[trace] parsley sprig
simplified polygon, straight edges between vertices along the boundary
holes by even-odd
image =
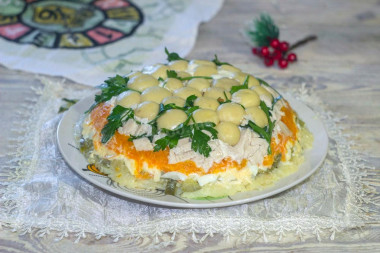
[[[232,86],[230,91],[231,95],[236,92],[242,89],[248,89],[248,85],[249,77],[248,74],[243,84],[242,85]]]
[[[168,145],[170,149],[177,146],[179,140],[185,138],[191,138],[191,146],[192,150],[196,151],[208,158],[211,151],[211,148],[208,143],[211,139],[217,139],[217,130],[213,127],[215,127],[215,123],[210,122],[189,124],[185,122],[173,130],[164,129],[160,130],[167,135],[160,139],[155,142],[154,151],[165,150]],[[207,134],[203,131],[206,131],[210,133],[211,137]]]
[[[219,61],[219,60],[216,54],[215,53],[214,58],[212,61],[213,62],[218,66],[225,65],[233,66],[229,63],[225,62],[223,62]]]
[[[167,55],[167,59],[169,62],[179,60],[183,60],[188,61],[188,60],[181,57],[180,57],[178,53],[174,52],[169,52],[167,48],[165,46],[165,52]]]
[[[61,106],[59,109],[58,113],[61,113],[68,110],[71,106],[77,103],[78,101],[79,100],[75,99],[62,98],[62,101],[66,102],[66,105],[65,106]]]
[[[252,121],[248,121],[248,125],[247,126],[249,127],[260,136],[260,137],[265,139],[268,143],[269,144],[268,149],[268,154],[270,154],[272,153],[271,146],[271,142],[272,134],[275,124],[276,121],[272,121],[271,118],[271,109],[262,101],[260,101],[260,107],[264,112],[268,120],[268,125],[263,128],[262,128],[258,126],[253,122]]]
[[[124,107],[119,105],[115,106],[110,114],[107,118],[108,122],[103,128],[101,131],[102,137],[100,142],[105,143],[109,141],[114,134],[118,128],[122,126],[124,122],[125,122],[129,119],[134,118],[134,113],[133,109]]]
[[[114,96],[116,96],[120,94],[125,91],[130,90],[127,86],[129,79],[128,77],[124,77],[119,75],[115,75],[117,76],[108,79],[102,84],[98,87],[101,89],[101,94],[99,94],[95,95],[95,103],[85,112],[87,113],[91,111],[99,104],[105,102],[109,100]]]
[[[167,135],[159,139],[155,142],[154,151],[165,150],[166,147],[173,148],[177,146],[179,140],[185,138],[191,138],[191,146],[192,150],[198,152],[206,157],[208,157],[211,151],[211,148],[208,143],[211,139],[217,139],[217,130],[214,128],[215,124],[211,122],[189,124],[191,120],[194,121],[192,114],[195,110],[199,109],[199,106],[194,106],[194,102],[198,96],[192,95],[186,99],[185,106],[183,107],[176,106],[175,104],[160,105],[159,115],[161,115],[166,111],[172,109],[180,109],[184,111],[188,116],[187,120],[183,123],[178,126],[173,130],[165,129],[161,129],[161,132]],[[209,135],[204,132],[209,132]]]
[[[170,78],[175,78],[181,80],[179,81],[184,81],[193,79],[197,78],[212,79],[212,77],[208,76],[195,76],[183,77],[179,77],[177,72],[173,70],[167,70],[167,77]]]

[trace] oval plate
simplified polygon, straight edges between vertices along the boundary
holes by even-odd
[[[305,123],[314,136],[314,140],[313,147],[305,152],[305,160],[298,170],[292,174],[279,180],[275,184],[264,189],[244,192],[223,198],[217,199],[198,200],[188,199],[167,195],[162,190],[156,190],[130,189],[120,185],[98,171],[93,167],[89,166],[83,155],[80,153],[74,136],[75,126],[85,112],[92,104],[94,100],[94,96],[90,96],[80,101],[71,107],[63,116],[58,126],[57,133],[58,146],[62,155],[70,167],[76,172],[84,178],[103,189],[107,190],[121,196],[148,203],[165,206],[187,208],[203,208],[222,207],[241,204],[258,200],[280,193],[298,184],[309,177],[313,173],[317,170],[322,163],[327,153],[328,145],[328,137],[324,126],[315,113],[304,104],[290,97],[286,99]]]

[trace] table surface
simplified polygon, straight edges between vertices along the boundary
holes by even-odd
[[[195,47],[187,58],[212,58],[215,53],[222,59],[242,67],[252,73],[267,73],[285,79],[294,76],[306,81],[311,80],[318,95],[329,107],[334,112],[348,116],[344,123],[351,133],[356,133],[354,148],[364,153],[370,165],[376,167],[376,177],[380,177],[380,49],[380,1],[376,0],[361,1],[351,0],[322,1],[306,0],[302,1],[226,0],[223,7],[213,20],[200,26],[198,38]],[[179,236],[175,245],[168,246],[166,250],[172,252],[191,252],[200,251],[217,252],[276,251],[335,252],[380,251],[380,220],[371,220],[363,228],[340,232],[333,241],[325,240],[318,242],[314,237],[302,242],[271,242],[271,244],[259,243],[237,245],[232,241],[225,241],[221,235],[215,235],[200,244],[194,244],[189,236]],[[241,29],[247,23],[262,12],[269,13],[280,27],[282,39],[293,42],[310,34],[318,35],[318,40],[296,50],[300,61],[286,70],[275,68],[266,69],[261,60],[250,53],[250,47],[241,36]],[[88,238],[75,243],[73,238],[55,242],[53,237],[39,238],[34,232],[23,235],[0,228],[0,252],[71,252],[101,252],[105,251],[116,252],[137,252],[136,243],[142,252],[153,252],[158,250],[151,247],[151,239],[145,238],[133,243],[123,238],[117,244],[107,237],[100,240]],[[31,91],[25,87],[38,86],[38,81],[33,74],[7,69],[0,65],[0,97],[2,121],[9,121],[20,100],[31,95]],[[5,129],[0,132],[1,141],[12,134],[9,130]],[[0,154],[6,153],[5,146],[0,144]]]

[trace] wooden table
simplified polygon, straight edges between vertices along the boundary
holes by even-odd
[[[307,82],[311,80],[316,92],[333,112],[348,116],[345,122],[348,131],[357,135],[354,148],[365,153],[370,164],[377,168],[377,180],[380,176],[380,23],[380,4],[379,0],[363,1],[347,0],[325,1],[303,0],[305,1],[226,0],[222,9],[213,20],[200,26],[199,36],[195,46],[188,58],[212,58],[215,53],[223,60],[233,63],[252,73],[268,73],[288,81],[286,85],[291,86],[291,76],[302,78]],[[380,252],[380,210],[377,210],[377,220],[368,222],[365,227],[336,234],[335,241],[325,240],[319,243],[314,237],[302,242],[277,242],[236,245],[232,242],[225,241],[219,234],[200,244],[193,243],[190,237],[179,236],[176,245],[168,246],[167,250],[173,252],[191,252],[200,251],[216,252],[277,251],[330,252],[354,252],[363,251]],[[250,54],[250,48],[241,35],[242,26],[262,12],[268,12],[281,28],[281,38],[293,42],[310,34],[317,34],[318,41],[296,50],[300,61],[283,71],[276,68],[266,69],[261,61]],[[136,252],[137,248],[145,252],[154,252],[149,239],[142,239],[135,244],[123,239],[117,243],[108,238],[97,240],[91,237],[74,244],[74,239],[65,239],[55,243],[52,236],[40,239],[34,232],[23,235],[5,229],[0,231],[0,252]],[[39,85],[33,74],[16,71],[0,67],[0,87],[1,121],[10,121],[20,101],[33,93],[26,87]],[[0,140],[12,134],[9,129],[1,129]],[[5,145],[0,145],[0,154],[5,153]]]

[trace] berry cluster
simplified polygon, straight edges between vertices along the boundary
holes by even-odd
[[[268,67],[272,66],[275,62],[276,61],[278,61],[278,66],[282,69],[283,69],[287,68],[288,64],[288,63],[292,63],[296,61],[297,57],[295,53],[288,53],[289,47],[289,43],[285,41],[281,41],[281,43],[277,38],[273,38],[275,39],[270,40],[270,47],[267,46],[257,47],[252,48],[252,53],[264,59],[264,64]]]

